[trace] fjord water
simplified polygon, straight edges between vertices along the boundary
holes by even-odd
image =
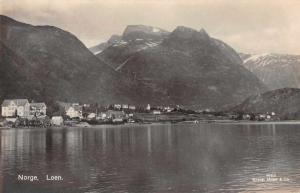
[[[295,192],[300,191],[300,125],[287,125],[273,124],[256,125],[210,124],[151,124],[143,125],[103,126],[91,128],[71,128],[43,129],[39,128],[27,129],[0,129],[1,140],[0,179],[0,193],[74,193],[81,192],[90,193],[127,192],[132,193],[155,192],[176,192],[180,193],[197,192]],[[18,174],[38,176],[39,181],[32,182],[16,180]],[[64,181],[46,181],[45,175],[61,175]],[[260,182],[254,180],[265,179],[271,175],[278,181],[270,181]]]

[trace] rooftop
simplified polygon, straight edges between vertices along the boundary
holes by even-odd
[[[5,99],[2,104],[2,107],[6,107],[10,105],[11,103],[12,102],[16,104],[18,106],[23,106],[28,103],[29,103],[28,99]]]

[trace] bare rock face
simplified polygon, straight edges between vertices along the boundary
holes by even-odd
[[[266,54],[250,55],[240,54],[243,59],[243,65],[249,70],[255,74],[270,90],[283,88],[287,87],[296,88],[300,88],[300,55],[272,54]]]
[[[136,93],[139,93],[140,97],[134,99],[141,104],[177,104],[182,105],[188,108],[198,109],[209,108],[219,109],[223,107],[236,104],[253,94],[261,93],[266,88],[258,78],[241,65],[242,61],[237,53],[230,47],[221,41],[210,37],[203,28],[199,31],[186,27],[180,26],[170,33],[157,33],[153,39],[151,27],[135,28],[127,27],[121,40],[113,44],[97,55],[100,59],[122,74],[129,78],[135,86],[134,89]],[[148,35],[149,30],[151,35]]]

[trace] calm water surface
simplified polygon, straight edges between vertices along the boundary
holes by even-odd
[[[161,125],[145,125],[101,126],[93,128],[36,129],[14,129],[0,130],[1,147],[0,152],[0,193],[104,193],[115,192],[119,193],[168,192],[176,193],[203,192],[295,192],[300,192],[300,125],[246,125],[214,124],[163,124]],[[39,182],[26,182],[17,180],[17,174],[38,176]],[[51,175],[59,175],[63,176],[63,181],[50,182],[45,179],[46,174]],[[274,182],[267,179],[267,175],[272,175]],[[267,180],[261,183],[255,180]]]

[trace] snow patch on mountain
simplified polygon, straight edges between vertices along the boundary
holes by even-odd
[[[253,55],[250,57],[244,60],[244,64],[245,63],[249,61],[255,61],[261,59],[261,58],[272,54],[268,53],[262,53],[264,54],[259,54]]]
[[[122,40],[120,41],[119,41],[113,44],[112,46],[114,47],[126,45],[129,43],[126,41]]]
[[[157,33],[157,32],[161,32],[161,30],[157,28],[153,27],[152,30],[152,32]]]
[[[100,50],[95,52],[92,54],[96,55],[102,52],[104,50]]]
[[[287,87],[296,88],[300,88],[300,56],[298,55],[279,54],[271,53],[257,54],[253,55],[240,53],[240,55],[243,59],[243,66],[253,73],[263,82],[267,85],[269,89],[278,89]]]

